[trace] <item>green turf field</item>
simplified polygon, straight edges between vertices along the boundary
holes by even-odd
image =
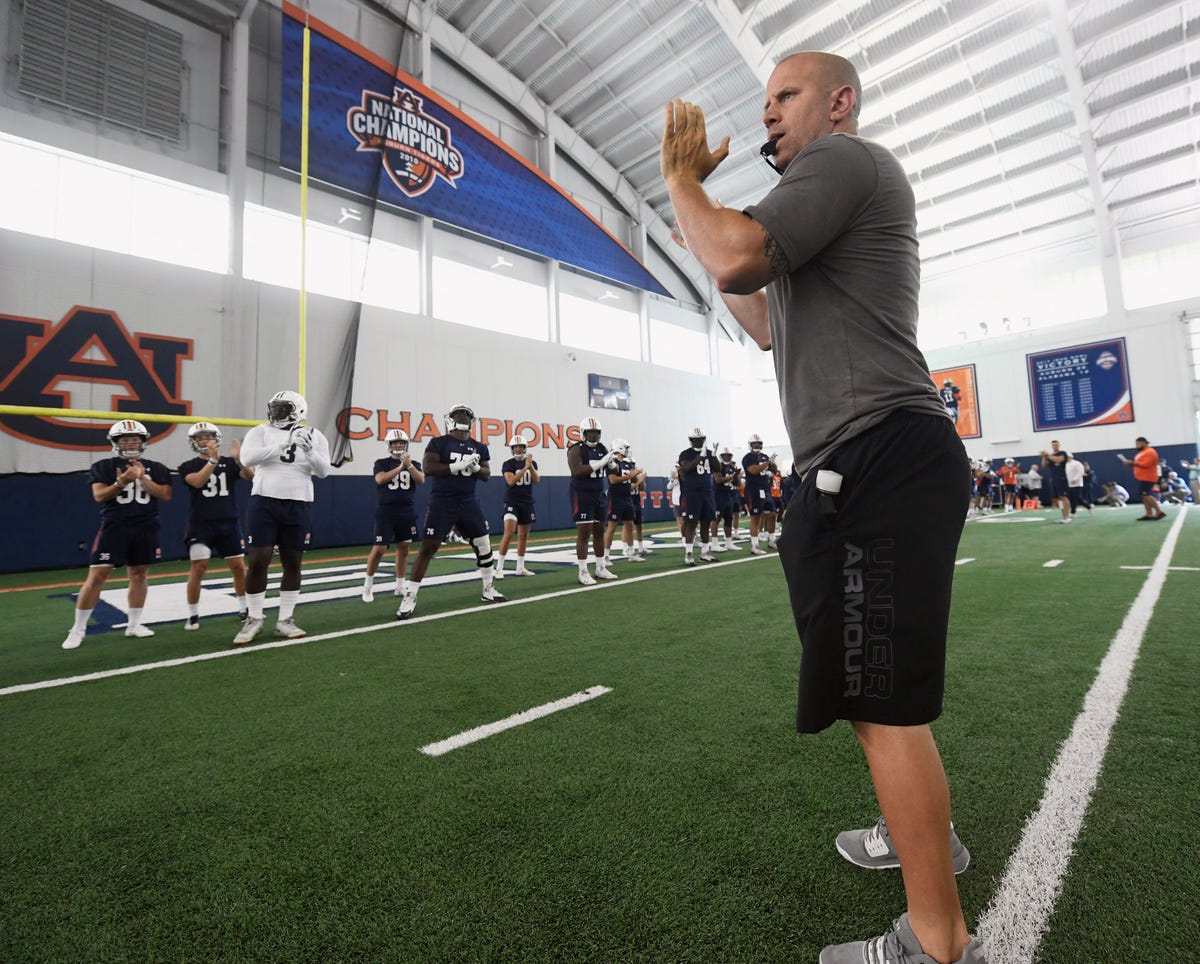
[[[364,961],[815,962],[822,945],[878,934],[904,906],[899,873],[857,870],[833,850],[835,833],[877,817],[866,768],[848,725],[802,739],[792,729],[798,648],[777,559],[726,552],[715,565],[687,569],[665,532],[660,547],[646,565],[618,564],[621,581],[581,590],[569,560],[574,533],[540,533],[529,563],[539,576],[498,582],[511,604],[481,607],[477,579],[425,585],[414,621],[399,623],[383,566],[372,605],[358,599],[363,553],[354,548],[309,553],[297,621],[311,636],[298,644],[230,649],[238,624],[230,614],[203,617],[200,632],[182,631],[182,563],[163,563],[152,578],[154,606],[176,608],[151,640],[95,631],[72,653],[61,650],[82,570],[0,576],[0,813],[0,961]],[[970,924],[988,907],[1106,652],[1149,572],[1158,554],[1174,523],[1134,523],[1139,507],[1054,526],[1044,511],[968,523],[960,550],[949,659],[945,716],[934,725],[954,793],[955,824],[975,859],[958,881]],[[1200,818],[1200,512],[1185,521],[1037,960],[1049,964],[1160,964],[1200,960],[1198,825]],[[612,692],[432,758],[421,747],[599,685]],[[444,549],[430,576],[472,572],[471,558]],[[209,572],[215,603],[228,605],[218,562]],[[39,689],[22,687],[89,674],[98,678]]]

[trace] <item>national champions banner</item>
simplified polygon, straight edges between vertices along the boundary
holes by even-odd
[[[425,216],[643,290],[671,296],[637,258],[540,171],[428,87],[323,23],[310,19],[309,175],[316,180]],[[299,172],[301,164],[304,16],[300,8],[284,3],[281,126],[281,166]]]
[[[1027,355],[1028,375],[1035,431],[1129,423],[1134,420],[1124,338],[1114,340],[1088,344]]]

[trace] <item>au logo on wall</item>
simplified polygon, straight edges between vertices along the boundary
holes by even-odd
[[[958,437],[966,439],[981,437],[981,424],[974,364],[962,366],[931,371],[931,376],[940,396],[954,420]]]

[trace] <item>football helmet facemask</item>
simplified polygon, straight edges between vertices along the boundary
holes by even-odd
[[[277,393],[268,401],[267,410],[267,419],[273,428],[286,430],[305,420],[307,413],[307,404],[303,396],[296,392],[284,390]]]
[[[211,437],[219,447],[222,442],[222,434],[219,428],[212,423],[202,421],[194,424],[188,431],[188,439],[191,447],[197,454],[208,454],[207,442]]]
[[[475,419],[474,411],[466,404],[457,404],[452,406],[445,416],[447,434],[455,431],[470,433]]]
[[[580,424],[581,437],[586,444],[593,445],[598,444],[601,438],[602,430],[599,420],[593,417],[587,417],[582,420]]]
[[[384,441],[388,448],[389,454],[392,458],[399,459],[408,449],[410,439],[406,433],[401,429],[391,429],[386,433]]]
[[[692,429],[688,436],[692,449],[698,452],[703,451],[706,439],[706,435],[701,428],[697,427]]]
[[[114,423],[107,434],[114,456],[130,457],[143,454],[147,450],[150,434],[144,424],[139,421],[127,419]]]

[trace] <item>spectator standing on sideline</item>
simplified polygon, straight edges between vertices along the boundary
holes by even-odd
[[[768,141],[762,152],[783,177],[761,202],[742,212],[722,207],[709,197],[701,184],[728,155],[729,137],[710,152],[702,109],[678,100],[668,103],[660,163],[682,240],[711,275],[729,310],[760,347],[773,350],[784,418],[801,484],[790,508],[779,550],[803,647],[797,726],[803,732],[821,731],[838,719],[851,720],[868,760],[883,816],[872,829],[843,833],[837,842],[843,854],[868,866],[901,866],[909,907],[885,934],[867,941],[826,947],[820,964],[929,958],[941,964],[983,962],[982,948],[967,932],[954,879],[956,851],[946,776],[928,724],[941,713],[951,582],[969,494],[968,459],[915,341],[920,274],[914,196],[901,165],[887,149],[856,136],[861,83],[850,61],[825,53],[805,52],[782,59],[768,80],[763,118]],[[886,586],[890,634],[881,651],[853,648],[854,614],[884,603],[870,586]]]
[[[1134,458],[1130,459],[1120,453],[1116,456],[1123,464],[1132,468],[1145,511],[1143,515],[1138,517],[1137,521],[1151,521],[1161,519],[1165,516],[1156,497],[1159,474],[1159,459],[1157,451],[1150,446],[1146,438],[1140,436],[1134,441],[1137,451]]]
[[[1036,463],[1032,463],[1029,468],[1027,483],[1031,498],[1037,501],[1040,506],[1042,503],[1042,496],[1043,478]]]
[[[186,593],[189,614],[183,629],[190,631],[199,629],[199,604],[202,580],[214,551],[224,559],[230,573],[237,601],[239,618],[244,622],[249,617],[246,589],[245,545],[236,493],[238,479],[252,480],[254,472],[240,463],[240,442],[235,437],[230,444],[230,456],[220,456],[222,433],[214,423],[198,422],[188,430],[189,444],[197,456],[179,466],[178,473],[188,487],[191,499],[184,541],[188,549],[190,564]]]
[[[1068,489],[1067,491],[1071,516],[1074,516],[1079,505],[1083,505],[1091,515],[1092,507],[1090,499],[1086,495],[1084,483],[1085,477],[1084,464],[1074,458],[1072,454],[1068,453],[1065,469]]]
[[[296,391],[282,391],[275,394],[267,403],[267,422],[251,428],[243,442],[240,456],[242,465],[255,470],[247,516],[247,589],[248,617],[233,641],[236,646],[250,643],[263,628],[269,563],[277,546],[283,571],[279,591],[279,607],[274,635],[287,639],[301,638],[307,633],[294,622],[294,611],[300,596],[302,558],[311,538],[311,507],[314,500],[313,478],[324,478],[331,468],[328,442],[320,431],[304,424],[307,414],[307,401]]]
[[[377,486],[377,503],[374,519],[373,545],[368,555],[361,598],[367,604],[374,600],[373,584],[375,572],[389,545],[396,542],[394,598],[403,596],[406,584],[407,561],[411,544],[420,538],[416,519],[415,486],[424,483],[425,477],[421,467],[412,461],[409,451],[410,438],[403,429],[389,429],[385,437],[388,456],[374,462],[374,476]]]
[[[140,421],[125,419],[112,424],[107,436],[113,454],[92,464],[90,477],[93,500],[100,505],[101,525],[93,543],[89,570],[77,596],[73,625],[62,645],[63,649],[75,649],[82,644],[88,623],[104,584],[115,566],[126,566],[129,582],[127,593],[128,617],[124,636],[136,638],[152,637],[155,632],[141,623],[147,592],[148,567],[162,556],[159,541],[159,504],[170,500],[172,493],[169,469],[163,464],[144,458],[151,434]]]

